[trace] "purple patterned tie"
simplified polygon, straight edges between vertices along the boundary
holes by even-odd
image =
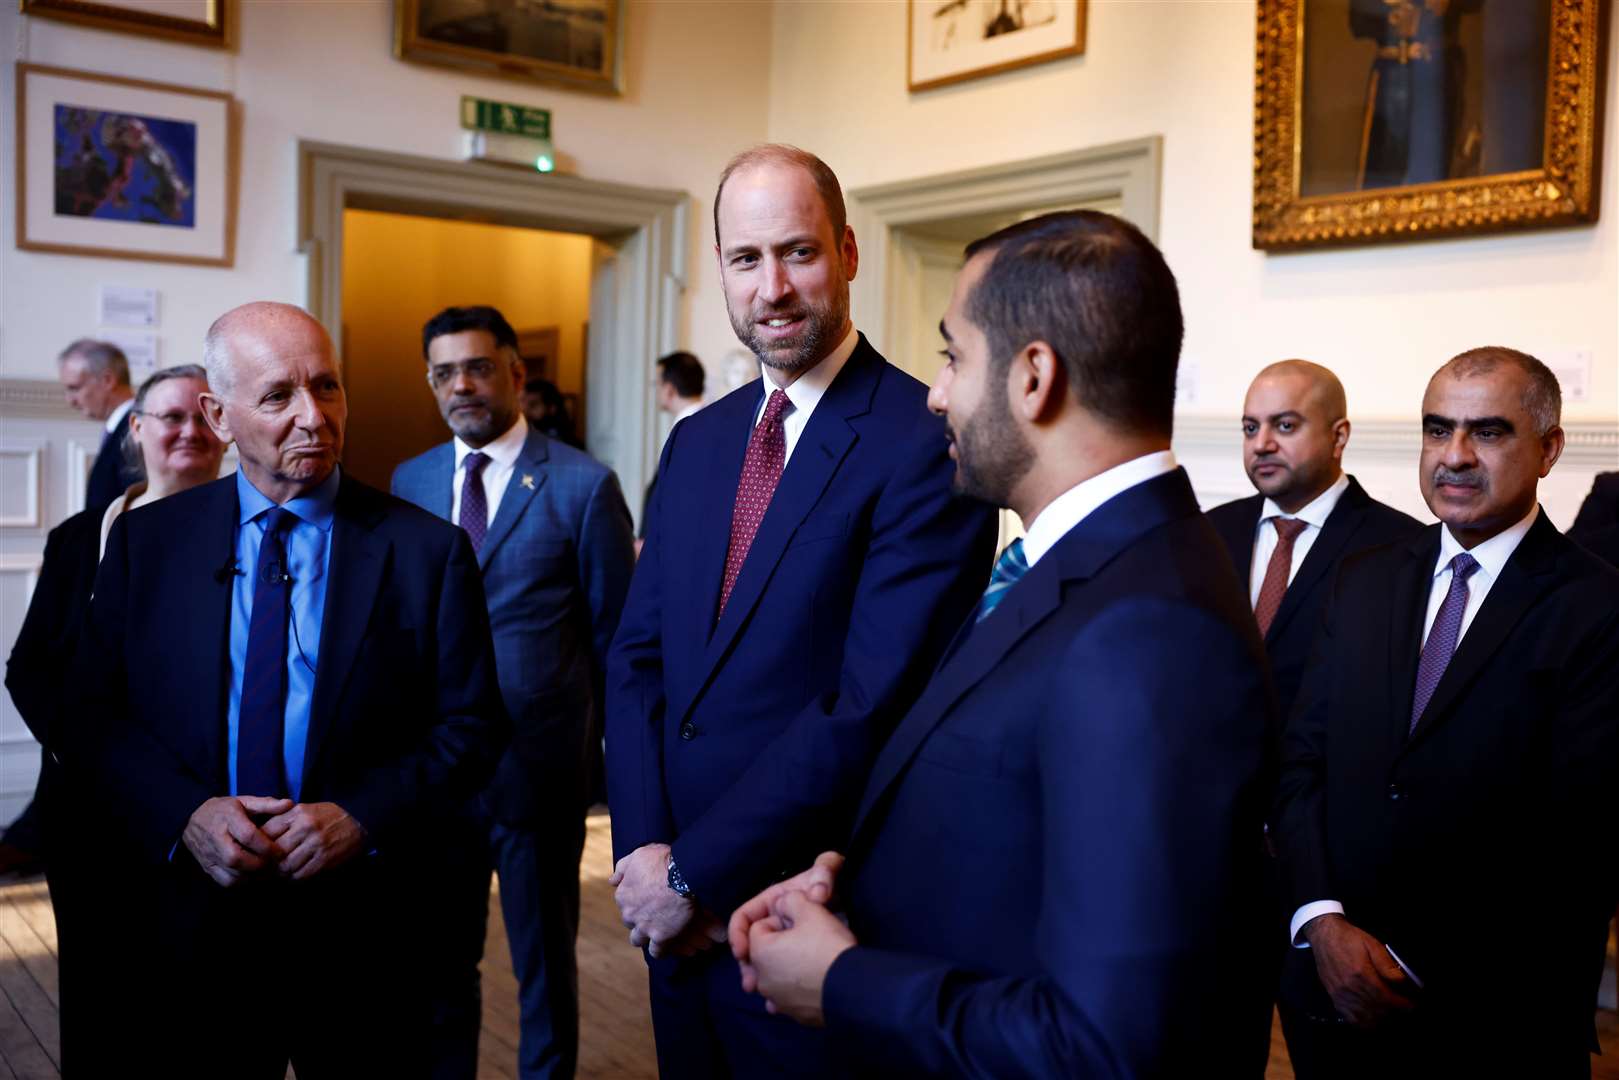
[[[749,550],[783,472],[785,457],[785,434],[782,419],[791,402],[782,390],[776,389],[771,394],[762,417],[750,437],[735,499],[719,611],[722,615]]]
[[[284,762],[284,723],[287,691],[288,625],[292,582],[287,569],[284,538],[298,519],[291,512],[276,506],[264,513],[264,534],[260,543],[238,715],[236,794],[284,798],[289,791]]]
[[[1474,558],[1466,553],[1459,553],[1449,563],[1452,577],[1449,589],[1432,625],[1421,654],[1408,732],[1413,731],[1434,693],[1456,648],[1464,612],[1469,598],[1468,579],[1480,566]]]
[[[488,525],[487,499],[481,475],[490,458],[482,452],[474,452],[467,455],[463,463],[465,472],[458,523],[468,534],[475,553],[479,551],[486,537]]]

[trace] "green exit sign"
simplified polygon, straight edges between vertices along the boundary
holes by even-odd
[[[461,100],[461,123],[464,128],[497,134],[518,136],[546,140],[551,138],[551,114],[549,110],[464,96]]]

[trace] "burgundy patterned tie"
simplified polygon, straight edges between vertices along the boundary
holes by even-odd
[[[1295,541],[1308,525],[1302,520],[1277,517],[1270,519],[1277,533],[1277,542],[1269,561],[1254,610],[1262,638],[1266,635],[1283,599],[1288,584]]]
[[[1408,732],[1413,731],[1434,693],[1457,646],[1462,620],[1469,597],[1468,579],[1480,566],[1469,554],[1459,553],[1449,563],[1452,574],[1449,590],[1436,616],[1421,654]]]
[[[480,549],[485,539],[488,525],[487,500],[481,475],[490,458],[481,452],[472,452],[463,461],[465,472],[458,523],[468,534],[475,553]]]
[[[771,394],[760,422],[755,426],[748,445],[734,504],[727,557],[718,614],[722,614],[783,471],[785,456],[785,436],[782,418],[790,403],[784,391],[776,389]]]

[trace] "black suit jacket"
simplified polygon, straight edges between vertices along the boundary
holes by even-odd
[[[132,410],[127,412],[112,431],[105,434],[87,480],[86,497],[86,510],[102,511],[116,498],[124,493],[128,487],[142,478],[142,471],[128,464],[123,454],[123,440],[129,429]]]
[[[1289,585],[1265,638],[1282,717],[1289,715],[1332,582],[1332,572],[1347,555],[1416,535],[1423,527],[1416,519],[1371,498],[1351,475],[1349,483]],[[1247,595],[1251,595],[1250,578],[1257,527],[1265,499],[1261,494],[1226,503],[1206,513],[1222,540]]]
[[[1134,486],[1098,508],[1045,554],[985,621],[966,629],[875,761],[841,883],[860,944],[833,964],[823,993],[829,1034],[848,1065],[882,1076],[1233,1076],[1263,1072],[1271,995],[1253,974],[1266,912],[1258,901],[1262,819],[1271,788],[1268,721],[1273,710],[1258,636],[1243,595],[1181,469]]]
[[[412,851],[427,828],[487,782],[510,731],[498,689],[488,618],[477,563],[462,530],[344,475],[336,501],[325,608],[301,792],[303,802],[335,801],[363,824],[375,849],[395,855]],[[57,742],[65,763],[94,779],[128,828],[138,857],[152,864],[166,863],[192,812],[207,799],[228,793],[227,751],[228,659],[231,577],[238,506],[235,477],[229,476],[119,516],[108,539],[79,653],[105,674],[80,690],[70,725]]]
[[[1493,585],[1410,737],[1407,730],[1441,526],[1346,561],[1337,578],[1288,729],[1274,826],[1294,906],[1329,898],[1343,903],[1348,920],[1393,947],[1427,985],[1418,1015],[1489,1029],[1491,1048],[1542,1046],[1547,1075],[1583,1075],[1608,921],[1619,898],[1609,840],[1613,793],[1619,789],[1619,574],[1561,535],[1542,512]]]
[[[1619,566],[1619,472],[1605,472],[1597,476],[1576,517],[1568,532],[1568,536],[1612,565]]]

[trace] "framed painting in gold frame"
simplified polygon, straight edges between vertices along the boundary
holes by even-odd
[[[1574,225],[1597,219],[1606,0],[1514,0],[1510,5],[1472,0],[1258,0],[1252,246],[1274,251]]]
[[[224,48],[231,44],[227,0],[68,0],[19,0],[23,14],[71,22],[100,29],[168,39],[192,44]]]
[[[236,198],[237,129],[234,98],[220,92],[32,64],[16,64],[16,245],[22,250],[217,266],[232,265]]]
[[[516,5],[498,0],[395,0],[395,54],[399,59],[608,94],[622,93],[623,15],[621,0],[562,0]]]
[[[1084,53],[1087,0],[907,0],[907,82],[909,91],[925,90]]]

